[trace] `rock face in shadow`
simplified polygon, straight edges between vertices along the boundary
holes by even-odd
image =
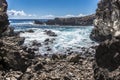
[[[103,41],[107,39],[111,39],[111,37],[120,35],[120,0],[100,0],[99,5],[98,3],[98,7],[96,11],[96,18],[94,22],[94,26],[95,26],[92,32],[90,37],[91,37],[92,40],[99,41]]]
[[[95,80],[119,80],[120,78],[120,40],[118,39],[111,39],[113,40],[108,40],[100,44],[96,50],[95,58],[96,62],[94,64],[94,76]]]
[[[0,37],[3,33],[4,32],[5,32],[8,27],[9,23],[8,17],[6,11],[7,13],[7,8],[8,6],[6,0],[0,0]]]
[[[95,59],[94,65],[93,66],[94,72],[94,76],[95,80],[120,80],[120,22],[119,24],[120,20],[120,0],[101,0],[98,5],[98,7],[96,15],[95,23],[95,27],[92,32],[91,37],[93,40],[100,41],[104,41],[101,43],[100,44],[96,50]]]
[[[0,70],[4,70],[6,71],[11,69],[14,70],[19,70],[24,71],[27,66],[26,62],[27,60],[27,56],[28,54],[21,49],[20,44],[21,46],[24,42],[24,38],[20,38],[18,34],[17,36],[14,32],[14,29],[10,27],[9,26],[9,22],[8,17],[6,11],[7,13],[7,8],[8,6],[6,0],[0,0]]]
[[[64,18],[56,18],[53,20],[49,20],[45,22],[37,21],[35,19],[34,23],[36,24],[40,24],[41,26],[41,24],[52,25],[64,25],[77,26],[92,26],[93,24],[94,18],[95,20],[95,15],[93,14],[94,15],[90,15],[82,17],[78,17]]]

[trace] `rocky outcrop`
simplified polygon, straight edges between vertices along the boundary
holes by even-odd
[[[100,0],[99,5],[98,3],[98,7],[96,11],[96,18],[94,22],[94,26],[95,26],[92,32],[90,37],[91,37],[92,40],[101,41],[103,41],[107,39],[111,39],[112,37],[120,35],[120,0]]]
[[[93,25],[93,22],[95,18],[95,17],[94,13],[93,15],[90,15],[82,17],[78,17],[64,18],[56,18],[53,20],[49,20],[44,22],[38,21],[35,20],[34,22],[35,24],[39,24],[42,25],[40,24],[44,25],[42,24],[50,25],[65,25],[78,26],[89,26]]]
[[[24,71],[28,65],[26,62],[27,60],[28,62],[28,53],[24,52],[20,46],[21,45],[24,43],[24,38],[20,38],[19,35],[18,36],[15,32],[14,34],[14,29],[10,27],[9,28],[9,23],[7,14],[6,13],[8,5],[7,4],[6,0],[0,0],[0,69],[1,71],[4,70],[6,71],[11,69],[14,70],[19,70]]]
[[[0,36],[2,36],[2,35],[8,28],[9,23],[7,14],[6,11],[7,13],[7,8],[8,6],[6,0],[0,0]]]
[[[104,41],[101,43],[100,44],[96,50],[95,59],[94,65],[93,66],[94,72],[94,76],[95,80],[120,80],[120,22],[119,24],[120,20],[120,0],[101,0],[98,5],[98,7],[96,15],[95,23],[95,27],[92,32],[91,37],[93,40],[100,41]]]

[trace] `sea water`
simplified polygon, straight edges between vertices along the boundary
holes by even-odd
[[[24,45],[28,45],[29,44],[33,41],[35,40],[42,44],[43,45],[39,47],[39,53],[45,54],[48,53],[46,54],[60,53],[64,53],[68,50],[79,51],[80,46],[81,47],[84,47],[89,48],[91,46],[95,45],[96,43],[91,40],[90,40],[89,36],[92,30],[93,26],[56,26],[40,25],[36,25],[32,22],[35,20],[28,20],[24,19],[26,20],[10,20],[11,26],[15,28],[15,31],[25,31],[31,29],[35,31],[33,33],[25,32],[20,34],[21,37],[25,37],[25,40]],[[50,36],[46,34],[45,35],[45,30],[50,30],[56,34],[58,35],[54,37],[55,36]],[[44,45],[44,41],[47,39],[54,39],[53,43],[46,45]],[[47,51],[46,47],[52,48],[51,49],[50,51]]]

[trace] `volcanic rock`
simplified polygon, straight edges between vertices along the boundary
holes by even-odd
[[[112,39],[110,38],[115,37],[119,35],[120,35],[120,0],[100,0],[99,5],[98,3],[98,7],[96,11],[96,18],[94,22],[94,27],[95,25],[94,30],[93,28],[90,38],[93,40],[98,41],[102,42],[100,41],[105,41],[107,39]]]
[[[95,15],[93,14],[91,15],[90,15],[82,17],[78,17],[64,18],[56,18],[52,20],[45,21],[44,23],[48,25],[67,25],[71,26],[69,25],[74,26],[92,26],[93,24],[94,18],[95,20]],[[35,24],[43,24],[43,22],[39,21],[35,21]]]

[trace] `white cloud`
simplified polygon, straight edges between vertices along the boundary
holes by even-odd
[[[42,19],[52,19],[56,17],[56,16],[49,14],[51,15],[46,15],[39,17]]]
[[[68,16],[68,18],[71,17],[75,17],[75,15],[67,14],[69,15],[62,16],[67,18]]]
[[[53,19],[57,17],[62,18],[67,18],[74,17],[78,17],[87,16],[83,14],[75,15],[67,14],[69,15],[60,16],[50,15],[40,16],[40,19]]]
[[[8,10],[8,12],[7,12],[9,16],[26,16],[27,15],[23,10],[19,11],[13,10]]]
[[[59,17],[66,18],[74,17],[78,17],[87,16],[83,14],[75,15],[67,14],[69,15],[61,16]]]
[[[86,16],[83,14],[76,15],[68,14],[63,16],[59,16],[53,15],[52,14],[40,16],[33,14],[28,14],[22,10],[8,10],[8,13],[7,11],[9,18],[18,19],[26,19],[24,18],[29,19],[53,19],[57,17],[62,18],[68,18],[73,17],[77,17]]]
[[[29,17],[33,18],[31,17],[36,17],[35,13],[34,15],[25,13],[23,10],[17,10],[19,11],[15,10],[8,10],[7,13],[10,18],[31,18]]]
[[[76,17],[80,17],[85,16],[87,15],[81,14],[80,14]]]

